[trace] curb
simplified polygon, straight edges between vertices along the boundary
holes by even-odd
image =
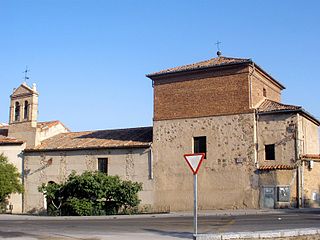
[[[320,228],[304,228],[302,229],[281,230],[273,231],[267,231],[245,232],[232,232],[221,234],[199,234],[193,237],[194,240],[219,240],[240,239],[271,239],[283,237],[294,237],[298,236],[315,235],[320,234]]]

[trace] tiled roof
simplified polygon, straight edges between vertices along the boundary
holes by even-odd
[[[265,101],[261,103],[261,104],[258,108],[258,112],[262,113],[270,112],[287,111],[294,111],[302,109],[300,106],[290,105],[284,104],[267,99]]]
[[[147,77],[151,77],[156,76],[167,74],[193,70],[203,69],[205,68],[221,66],[228,65],[244,63],[249,63],[253,61],[251,59],[237,58],[225,57],[221,56],[219,57],[213,58],[208,60],[195,63],[177,67],[171,68],[157,72],[149,74],[147,74]]]
[[[16,144],[20,145],[23,144],[23,141],[18,140],[14,138],[11,138],[0,136],[0,145],[18,145]]]
[[[320,160],[320,154],[304,154],[306,155],[302,155],[302,159],[318,160]]]
[[[259,165],[258,170],[291,170],[296,168],[296,166],[288,165],[273,165],[269,166],[260,166]]]
[[[268,114],[286,112],[299,112],[299,113],[313,122],[317,125],[320,126],[320,121],[311,114],[306,111],[300,106],[299,106],[284,104],[267,99],[265,101],[261,103],[261,104],[257,109],[258,113],[261,114]]]
[[[42,122],[38,122],[37,124],[37,127],[41,129],[50,128],[59,124],[62,124],[63,125],[60,121],[56,120],[53,121]]]
[[[33,151],[66,150],[89,149],[114,148],[126,148],[143,147],[147,147],[151,145],[152,139],[152,127],[143,127],[139,128],[120,129],[112,130],[100,130],[96,131],[74,132],[62,133],[45,140],[38,146],[33,149],[28,149],[25,151]]]

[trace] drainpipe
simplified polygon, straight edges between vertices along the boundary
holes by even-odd
[[[21,177],[22,185],[24,188],[25,189],[26,189],[25,184],[25,157],[23,150],[21,153],[22,157],[22,166]],[[23,191],[22,194],[21,199],[22,203],[21,208],[21,212],[24,213],[25,201],[25,195]]]
[[[258,137],[257,133],[258,123],[258,117],[259,119],[256,109],[254,109],[254,124],[253,128],[254,134],[254,161],[255,167],[259,168],[258,167],[258,160],[257,162],[258,156],[257,151]],[[249,104],[250,108],[253,108],[252,95],[252,75],[254,74],[255,70],[255,65],[253,64],[251,65],[252,69],[249,73]]]
[[[259,114],[258,116],[256,109],[255,111],[255,115],[254,132],[254,162],[257,169],[259,167],[258,160],[258,126]]]
[[[250,108],[253,108],[252,95],[252,75],[254,74],[255,70],[255,65],[253,64],[251,65],[252,69],[249,73],[249,104]]]
[[[153,151],[152,146],[151,144],[149,150],[148,154],[149,164],[148,162],[149,168],[149,179],[152,180],[153,178]]]
[[[302,162],[300,158],[299,145],[299,115],[297,112],[297,119],[295,131],[295,153],[296,163],[297,161],[298,166],[297,170],[298,182],[297,191],[298,189],[298,207],[304,207],[303,198],[303,191],[302,180],[303,182]]]
[[[301,207],[305,208],[304,193],[304,168],[303,163],[304,163],[301,159],[301,154],[303,150],[302,148],[301,150],[300,138],[299,125],[300,119],[300,115],[301,114],[297,113],[297,117],[298,121],[297,126],[298,127],[297,132],[297,140],[296,138],[297,143],[298,159],[300,159],[300,181],[301,181],[300,185],[301,189],[300,188],[301,194]],[[301,128],[303,131],[303,122],[301,122]]]

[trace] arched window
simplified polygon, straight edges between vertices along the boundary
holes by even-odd
[[[15,121],[19,121],[20,119],[20,106],[19,102],[16,102],[15,105],[15,118],[14,116]]]
[[[28,101],[25,101],[24,104],[24,120],[28,120],[29,114],[29,105]]]

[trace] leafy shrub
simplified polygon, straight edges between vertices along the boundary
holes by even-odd
[[[56,184],[56,183],[40,186],[38,190],[47,196],[48,210],[48,215],[78,215],[82,216],[89,215],[99,215],[125,213],[133,212],[140,202],[138,196],[138,192],[142,190],[142,183],[121,180],[118,176],[108,176],[100,172],[91,172],[87,171],[80,175],[78,175],[74,172],[70,174],[66,182],[62,184]]]

